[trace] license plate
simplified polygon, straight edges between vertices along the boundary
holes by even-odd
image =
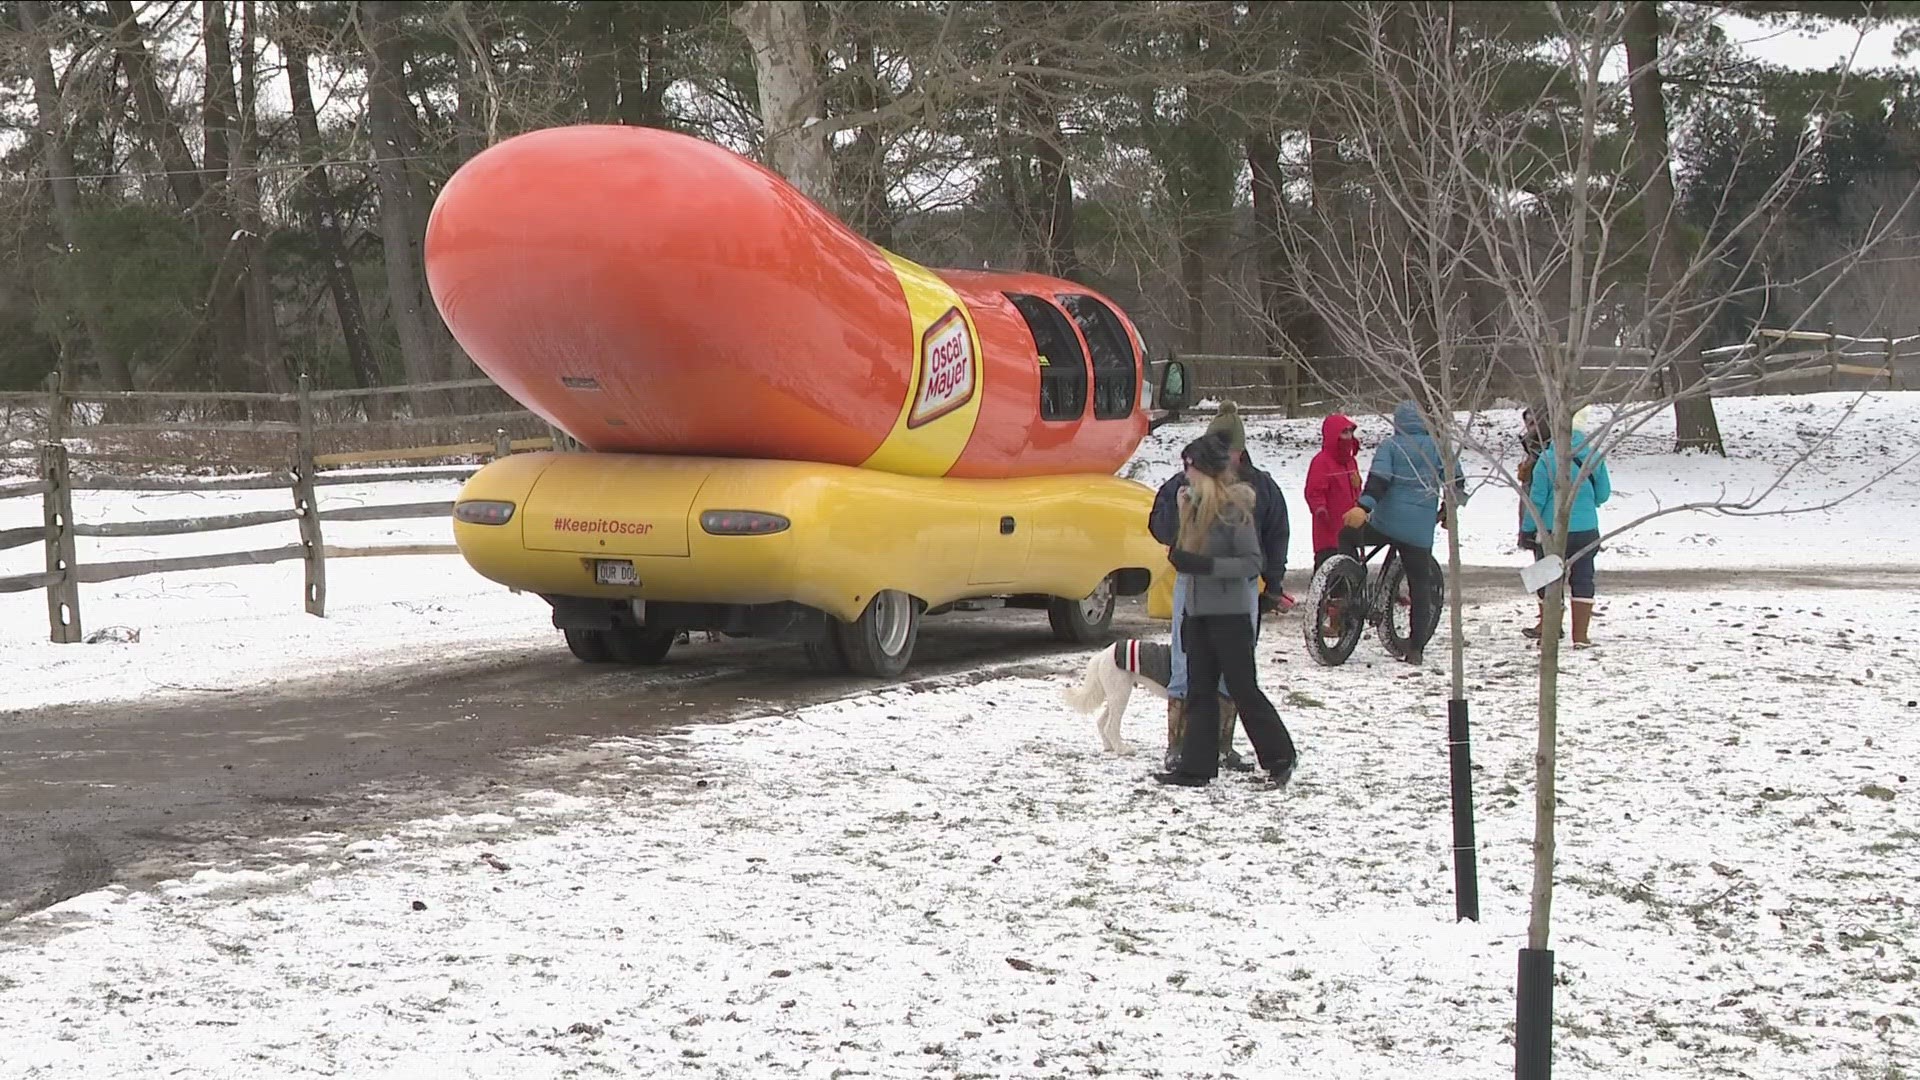
[[[638,584],[633,562],[626,560],[597,560],[595,566],[596,582],[601,585],[616,586],[630,586]]]

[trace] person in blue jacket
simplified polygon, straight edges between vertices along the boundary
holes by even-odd
[[[1414,401],[1402,401],[1394,411],[1394,432],[1376,448],[1358,504],[1345,515],[1342,544],[1357,559],[1360,546],[1389,543],[1406,570],[1412,605],[1412,632],[1403,661],[1417,665],[1423,662],[1424,649],[1439,621],[1434,599],[1440,595],[1440,568],[1432,553],[1435,529],[1442,516],[1440,501],[1447,482],[1452,482],[1457,505],[1466,502],[1464,479],[1456,466],[1448,475],[1440,449]]]
[[[1255,467],[1246,454],[1244,425],[1233,402],[1224,402],[1205,434],[1223,436],[1229,449],[1231,476],[1252,488],[1256,497],[1254,516],[1262,553],[1261,576],[1248,584],[1250,610],[1256,610],[1254,632],[1257,641],[1260,616],[1291,605],[1282,588],[1290,537],[1287,504],[1281,489],[1268,473]],[[1172,631],[1173,673],[1168,688],[1168,740],[1167,759],[1169,768],[1183,739],[1189,687],[1183,645],[1183,624],[1190,583],[1185,575],[1176,578]],[[1171,548],[1177,545],[1179,533],[1179,493],[1190,484],[1184,469],[1169,477],[1159,490],[1150,512],[1149,531],[1159,543]],[[1220,749],[1225,766],[1242,772],[1253,768],[1232,747],[1237,714],[1223,678],[1217,690],[1222,701]]]
[[[1572,642],[1577,647],[1587,647],[1595,595],[1594,558],[1599,549],[1600,531],[1598,508],[1611,497],[1610,479],[1604,457],[1588,448],[1588,412],[1584,408],[1574,419],[1569,477],[1574,484],[1564,549],[1572,612]],[[1552,526],[1556,492],[1558,445],[1550,445],[1542,451],[1533,469],[1529,493],[1533,527],[1543,536]],[[1536,639],[1543,633],[1544,612],[1540,624],[1523,633]]]

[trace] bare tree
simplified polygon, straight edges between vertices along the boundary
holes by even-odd
[[[447,371],[436,332],[438,320],[426,288],[422,246],[426,215],[419,203],[409,164],[417,154],[411,125],[412,110],[405,81],[405,61],[398,5],[388,0],[368,0],[355,10],[368,67],[367,115],[380,198],[380,221],[389,294],[389,310],[399,337],[404,370],[409,383],[427,383],[442,379]]]
[[[80,196],[69,140],[68,115],[59,78],[53,66],[52,44],[58,32],[51,24],[51,5],[43,0],[21,0],[14,6],[27,40],[42,157],[51,193],[54,224],[69,258],[79,247],[78,222]],[[134,388],[128,359],[107,346],[108,337],[100,331],[97,299],[83,296],[77,306],[101,375],[108,389],[127,390]]]
[[[1669,350],[1634,350],[1632,342],[1665,340],[1671,326],[1697,327],[1741,290],[1779,286],[1761,267],[1732,279],[1759,283],[1709,291],[1707,269],[1773,226],[1781,202],[1811,173],[1819,131],[1810,132],[1784,170],[1765,177],[1766,198],[1718,222],[1692,250],[1659,242],[1663,230],[1639,225],[1671,215],[1670,173],[1646,169],[1643,147],[1609,156],[1611,123],[1645,87],[1643,71],[1631,65],[1624,81],[1608,77],[1629,22],[1645,15],[1630,5],[1553,4],[1553,60],[1461,23],[1455,5],[1366,6],[1351,33],[1359,71],[1318,85],[1319,105],[1353,141],[1350,170],[1363,199],[1337,216],[1317,207],[1310,227],[1289,230],[1298,294],[1388,396],[1416,401],[1450,466],[1469,453],[1488,465],[1480,488],[1526,495],[1494,427],[1475,414],[1495,386],[1546,409],[1554,447],[1574,447],[1573,416],[1588,404],[1604,402],[1605,420],[1583,434],[1585,452],[1553,454],[1552,502],[1545,522],[1524,502],[1547,558],[1566,565],[1583,553],[1567,549],[1573,494],[1611,449],[1661,413],[1681,413],[1713,391],[1715,378],[1670,385],[1660,373]],[[1566,600],[1566,577],[1559,573],[1546,590],[1538,671],[1534,859],[1527,947],[1521,951],[1519,1076],[1542,1077],[1552,1042],[1540,1001],[1550,1000],[1558,729],[1561,700],[1558,627]],[[1806,273],[1828,291],[1887,240],[1915,196],[1910,189],[1840,256]],[[1457,534],[1449,530],[1454,698],[1461,696],[1464,666]],[[1761,513],[1777,485],[1757,494],[1661,509]],[[1478,291],[1499,298],[1488,314],[1469,301]],[[1609,539],[1642,523],[1644,518],[1611,530]]]
[[[762,148],[765,163],[822,206],[834,211],[833,167],[823,115],[822,81],[806,13],[807,5],[789,0],[746,0],[733,10],[732,19],[752,48],[763,133]]]
[[[295,137],[305,168],[301,174],[309,220],[319,248],[319,256],[354,380],[363,388],[381,385],[382,378],[340,220],[340,209],[327,168],[309,72],[307,26],[294,2],[279,0],[276,42],[285,63]],[[384,398],[372,398],[373,408],[384,408]]]

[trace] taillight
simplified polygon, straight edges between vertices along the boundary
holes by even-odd
[[[512,502],[475,500],[458,503],[453,510],[454,517],[461,522],[486,525],[504,525],[510,520],[515,510],[515,506]]]
[[[703,530],[711,535],[730,536],[761,535],[775,534],[787,530],[792,525],[788,519],[780,515],[747,511],[714,510],[701,513],[700,523]]]

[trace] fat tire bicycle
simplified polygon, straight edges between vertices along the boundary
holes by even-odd
[[[1308,616],[1302,623],[1309,654],[1321,666],[1340,666],[1351,656],[1367,626],[1374,626],[1382,648],[1395,660],[1405,660],[1414,636],[1410,585],[1406,569],[1391,545],[1383,543],[1367,547],[1360,559],[1341,552],[1327,559],[1314,573],[1304,607]],[[1421,638],[1429,640],[1438,624],[1445,594],[1437,563],[1431,575],[1430,622]],[[1370,578],[1368,567],[1383,550],[1388,554]]]

